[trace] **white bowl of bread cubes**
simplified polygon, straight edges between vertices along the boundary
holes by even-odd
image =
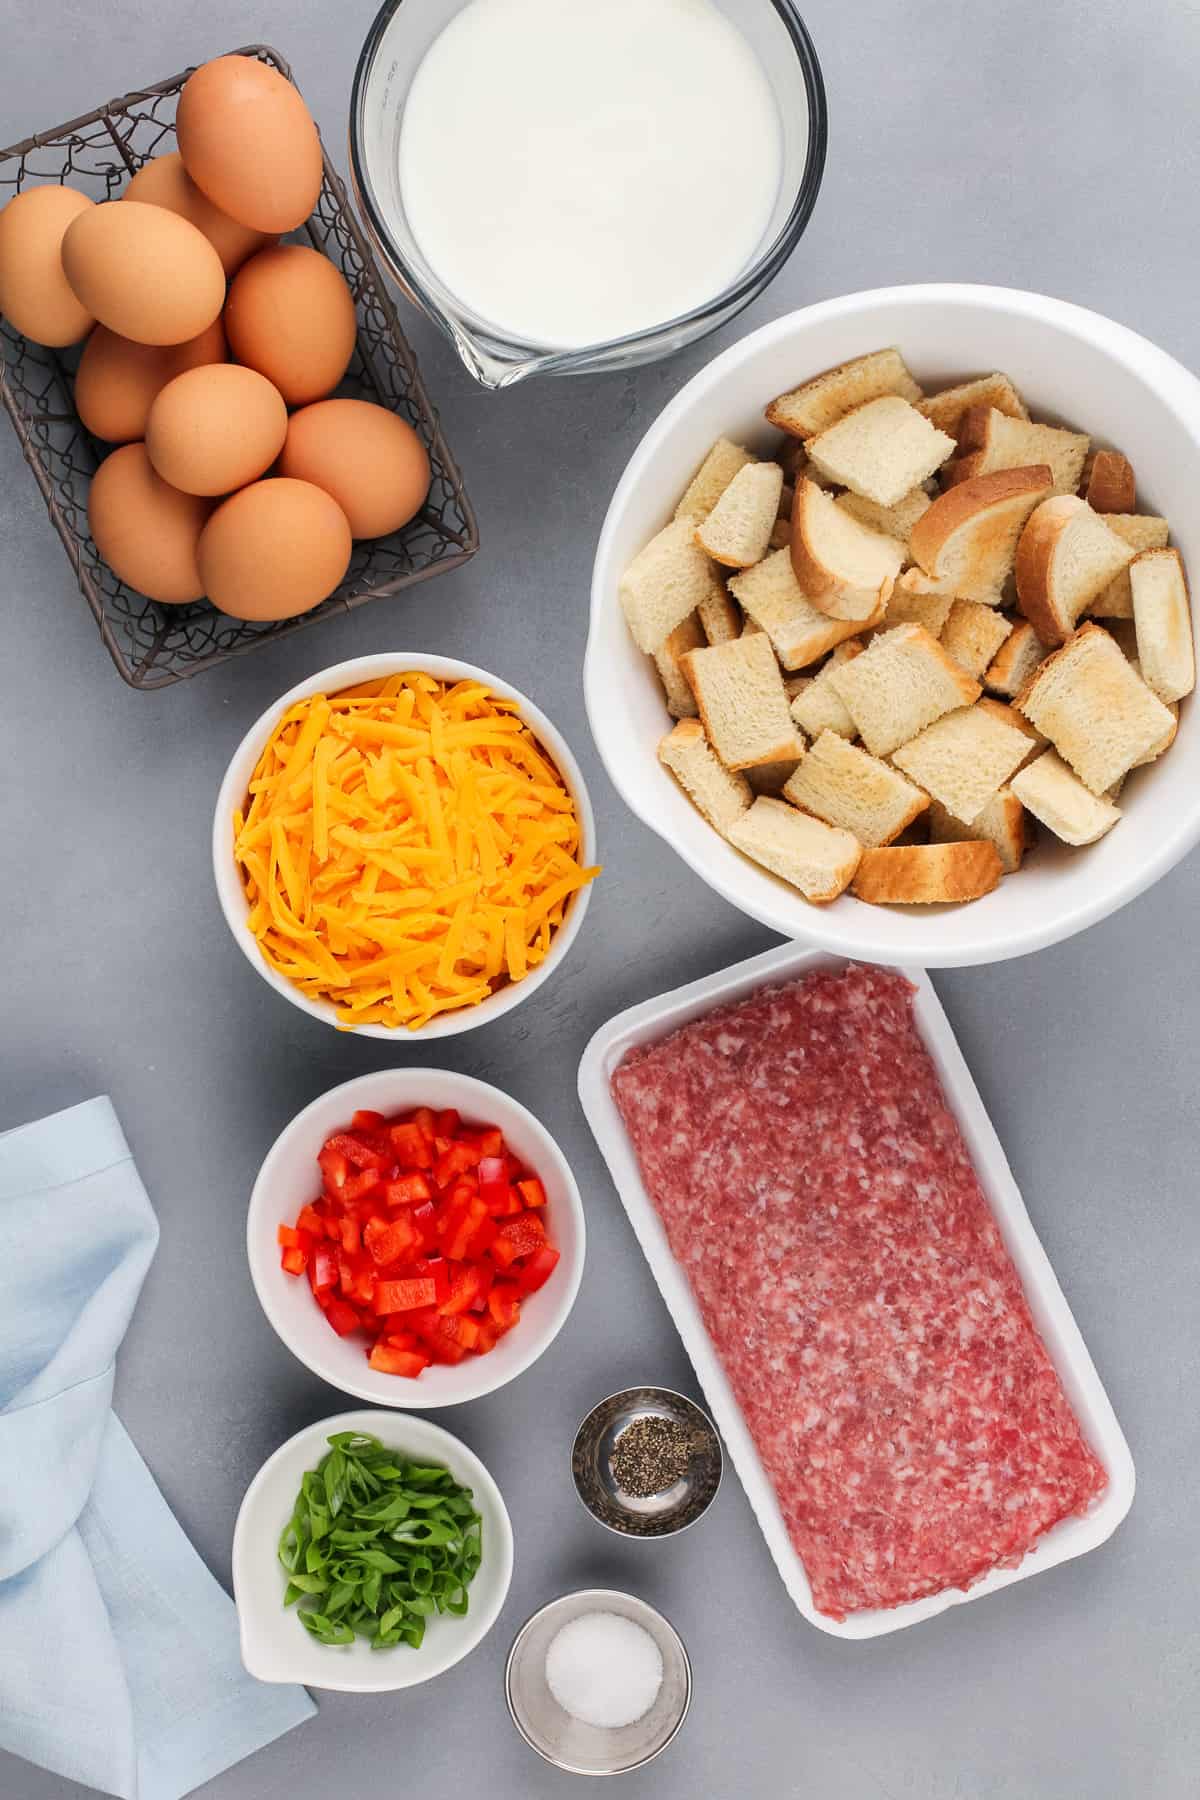
[[[732,904],[780,933],[853,956],[944,967],[1005,959],[1058,942],[1112,912],[1167,872],[1200,838],[1200,736],[1189,717],[1195,673],[1187,573],[1200,574],[1200,381],[1130,329],[1055,299],[992,287],[925,285],[870,292],[811,306],[758,330],[703,369],[666,408],[635,451],[611,503],[596,554],[584,689],[594,738],[612,780],[631,808]]]

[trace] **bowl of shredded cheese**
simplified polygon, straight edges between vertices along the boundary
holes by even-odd
[[[239,947],[272,988],[313,1017],[363,1036],[388,1039],[405,1030],[425,1038],[454,1035],[501,1016],[532,994],[560,963],[581,927],[596,866],[594,818],[579,766],[559,731],[525,696],[487,672],[453,659],[400,652],[354,659],[319,672],[289,691],[252,726],[235,753],[220,787],[213,827],[214,873],[222,910]]]

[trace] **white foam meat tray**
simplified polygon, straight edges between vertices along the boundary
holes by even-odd
[[[914,1016],[1026,1294],[1036,1325],[1086,1436],[1109,1475],[1108,1487],[1089,1512],[1053,1526],[1016,1567],[995,1569],[968,1590],[953,1589],[893,1608],[863,1610],[840,1623],[816,1610],[804,1565],[791,1543],[776,1496],[704,1324],[686,1276],[671,1254],[664,1228],[645,1189],[633,1147],[611,1092],[611,1077],[627,1053],[757,989],[819,970],[847,966],[847,959],[790,943],[620,1013],[595,1034],[581,1059],[578,1081],[583,1108],[634,1230],[685,1347],[786,1588],[800,1612],[815,1628],[845,1639],[866,1639],[918,1623],[1095,1549],[1111,1535],[1132,1506],[1136,1477],[1129,1448],[1081,1335],[1032,1224],[1000,1144],[926,972],[914,968],[901,971],[916,989]]]

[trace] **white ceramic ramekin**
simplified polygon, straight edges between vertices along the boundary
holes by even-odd
[[[583,1206],[575,1178],[559,1146],[532,1113],[498,1088],[450,1070],[405,1067],[378,1071],[351,1080],[319,1096],[287,1125],[267,1154],[252,1191],[247,1220],[247,1249],[251,1277],[267,1318],[288,1349],[317,1376],[346,1393],[385,1407],[424,1410],[477,1399],[502,1387],[532,1365],[552,1343],[572,1309],[582,1276],[587,1240]],[[520,1320],[486,1356],[468,1356],[457,1366],[433,1365],[415,1379],[381,1373],[368,1366],[366,1340],[358,1335],[341,1338],[329,1327],[304,1277],[282,1270],[276,1232],[281,1223],[293,1224],[301,1207],[321,1193],[318,1152],[329,1135],[348,1128],[356,1110],[400,1113],[422,1106],[458,1109],[466,1123],[498,1126],[511,1150],[542,1180],[546,1190],[545,1227],[561,1258],[547,1282],[523,1302]]]
[[[308,1686],[353,1693],[391,1692],[422,1684],[460,1661],[481,1642],[497,1619],[509,1589],[513,1563],[513,1533],[499,1487],[477,1456],[453,1435],[426,1419],[362,1410],[322,1419],[293,1436],[268,1459],[249,1486],[239,1511],[233,1539],[232,1568],[244,1665],[252,1676],[266,1682],[299,1682]],[[290,1517],[303,1475],[321,1461],[331,1435],[348,1431],[366,1433],[410,1457],[447,1466],[456,1481],[472,1489],[475,1508],[482,1517],[482,1558],[470,1591],[466,1616],[432,1617],[419,1650],[402,1645],[375,1652],[364,1639],[345,1646],[326,1646],[311,1637],[283,1600],[287,1579],[278,1559],[278,1540]]]
[[[233,813],[243,804],[251,774],[275,725],[293,703],[315,693],[334,693],[359,683],[409,671],[419,671],[444,681],[474,680],[486,685],[498,696],[515,701],[526,724],[555,764],[574,801],[580,829],[580,858],[586,865],[596,861],[595,825],[590,801],[580,768],[564,737],[540,709],[511,684],[471,664],[424,653],[398,651],[353,659],[320,671],[289,690],[252,725],[233,755],[218,792],[212,835],[214,877],[222,911],[237,944],[256,971],[278,993],[309,1016],[338,1027],[337,1011],[331,1004],[310,1000],[292,983],[267,964],[246,924],[249,910],[241,878],[233,858]],[[475,1006],[441,1014],[413,1033],[402,1027],[368,1024],[350,1028],[356,1036],[408,1044],[461,1034],[501,1017],[532,996],[560,965],[581,928],[590,897],[590,883],[573,894],[545,959],[521,980],[507,984]]]
[[[1067,938],[1121,907],[1172,868],[1200,839],[1200,734],[1186,700],[1177,740],[1161,762],[1133,773],[1121,796],[1122,821],[1097,846],[1071,851],[1044,832],[1035,857],[981,901],[955,908],[872,907],[847,893],[827,908],[808,905],[796,891],[739,854],[706,824],[656,757],[656,746],[670,725],[653,662],[636,650],[617,599],[619,579],[634,555],[670,517],[680,494],[712,442],[723,434],[767,452],[779,439],[763,422],[763,407],[774,395],[837,363],[884,345],[898,345],[926,390],[999,368],[1010,375],[1038,417],[1069,424],[1126,453],[1138,474],[1140,509],[1164,515],[1195,583],[1200,582],[1200,382],[1169,355],[1120,324],[1055,299],[1001,288],[924,284],[873,291],[817,304],[770,323],[723,353],[689,382],[655,421],[630,460],[608,510],[595,560],[584,692],[593,735],[610,777],[634,813],[672,845],[691,868],[737,908],[784,935],[850,956],[931,967],[985,963],[1023,954]]]

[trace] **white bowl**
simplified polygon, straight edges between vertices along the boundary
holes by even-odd
[[[569,1165],[554,1139],[523,1105],[490,1084],[447,1070],[397,1067],[357,1077],[322,1094],[288,1124],[266,1155],[251,1195],[247,1223],[247,1248],[251,1278],[268,1319],[287,1348],[313,1373],[345,1393],[391,1408],[431,1409],[476,1399],[500,1388],[531,1366],[552,1343],[572,1309],[583,1272],[586,1232],[581,1196]],[[433,1365],[413,1380],[372,1370],[361,1337],[340,1338],[331,1328],[313,1297],[307,1278],[289,1275],[281,1267],[276,1231],[281,1223],[293,1224],[301,1207],[320,1193],[321,1179],[316,1157],[327,1136],[348,1127],[356,1109],[395,1113],[423,1106],[458,1109],[466,1122],[497,1125],[514,1153],[542,1179],[547,1194],[546,1227],[561,1259],[547,1282],[523,1302],[520,1321],[485,1356],[468,1356],[458,1366]]]
[[[239,1510],[233,1539],[232,1566],[243,1662],[250,1675],[267,1682],[292,1682],[344,1692],[382,1693],[422,1684],[456,1664],[482,1641],[500,1613],[510,1585],[513,1561],[513,1538],[510,1520],[498,1486],[477,1456],[449,1432],[425,1419],[361,1410],[326,1418],[297,1433],[270,1457],[252,1481]],[[374,1651],[364,1639],[345,1646],[326,1646],[311,1638],[291,1609],[282,1605],[287,1579],[277,1555],[279,1537],[290,1518],[304,1472],[315,1467],[328,1448],[328,1436],[345,1431],[368,1433],[409,1456],[445,1465],[456,1481],[472,1489],[475,1507],[482,1519],[482,1558],[470,1591],[467,1615],[431,1617],[421,1647]]]
[[[214,873],[221,908],[235,940],[255,970],[275,991],[310,1016],[358,1036],[394,1042],[413,1042],[457,1035],[501,1017],[530,997],[561,963],[581,927],[590,897],[590,883],[573,894],[545,959],[520,981],[508,983],[478,1005],[440,1015],[416,1031],[377,1024],[341,1026],[334,1005],[311,1000],[266,963],[246,923],[250,909],[232,853],[232,816],[245,800],[249,781],[267,739],[286,710],[297,701],[315,693],[334,693],[360,683],[415,670],[445,681],[473,680],[484,684],[501,697],[515,701],[525,722],[553,761],[574,801],[580,829],[580,861],[595,863],[595,826],[589,796],[576,759],[558,729],[527,697],[509,683],[473,665],[425,653],[389,652],[349,660],[317,672],[288,691],[254,723],[236,750],[220,786],[214,817],[212,847]]]
[[[1200,582],[1200,515],[1194,501],[1200,478],[1200,383],[1176,361],[1124,326],[1055,299],[1000,288],[927,284],[873,291],[815,305],[777,320],[732,347],[693,378],[659,416],[634,453],[611,501],[595,559],[584,691],[593,735],[610,777],[634,813],[672,845],[691,868],[735,906],[783,935],[851,956],[936,967],[990,962],[1022,954],[1066,938],[1120,908],[1173,867],[1200,839],[1200,736],[1187,701],[1176,743],[1160,763],[1133,774],[1121,797],[1122,822],[1094,847],[1069,851],[1046,834],[1027,866],[979,902],[956,908],[882,909],[844,895],[828,907],[810,906],[791,888],[737,853],[708,826],[656,758],[656,745],[670,726],[653,663],[632,644],[617,597],[620,575],[639,549],[669,519],[679,495],[712,442],[722,433],[766,452],[779,438],[763,422],[763,407],[774,395],[841,361],[884,345],[897,344],[926,389],[997,368],[1009,374],[1039,417],[1066,422],[1127,453],[1138,473],[1140,509],[1165,515],[1194,582]]]

